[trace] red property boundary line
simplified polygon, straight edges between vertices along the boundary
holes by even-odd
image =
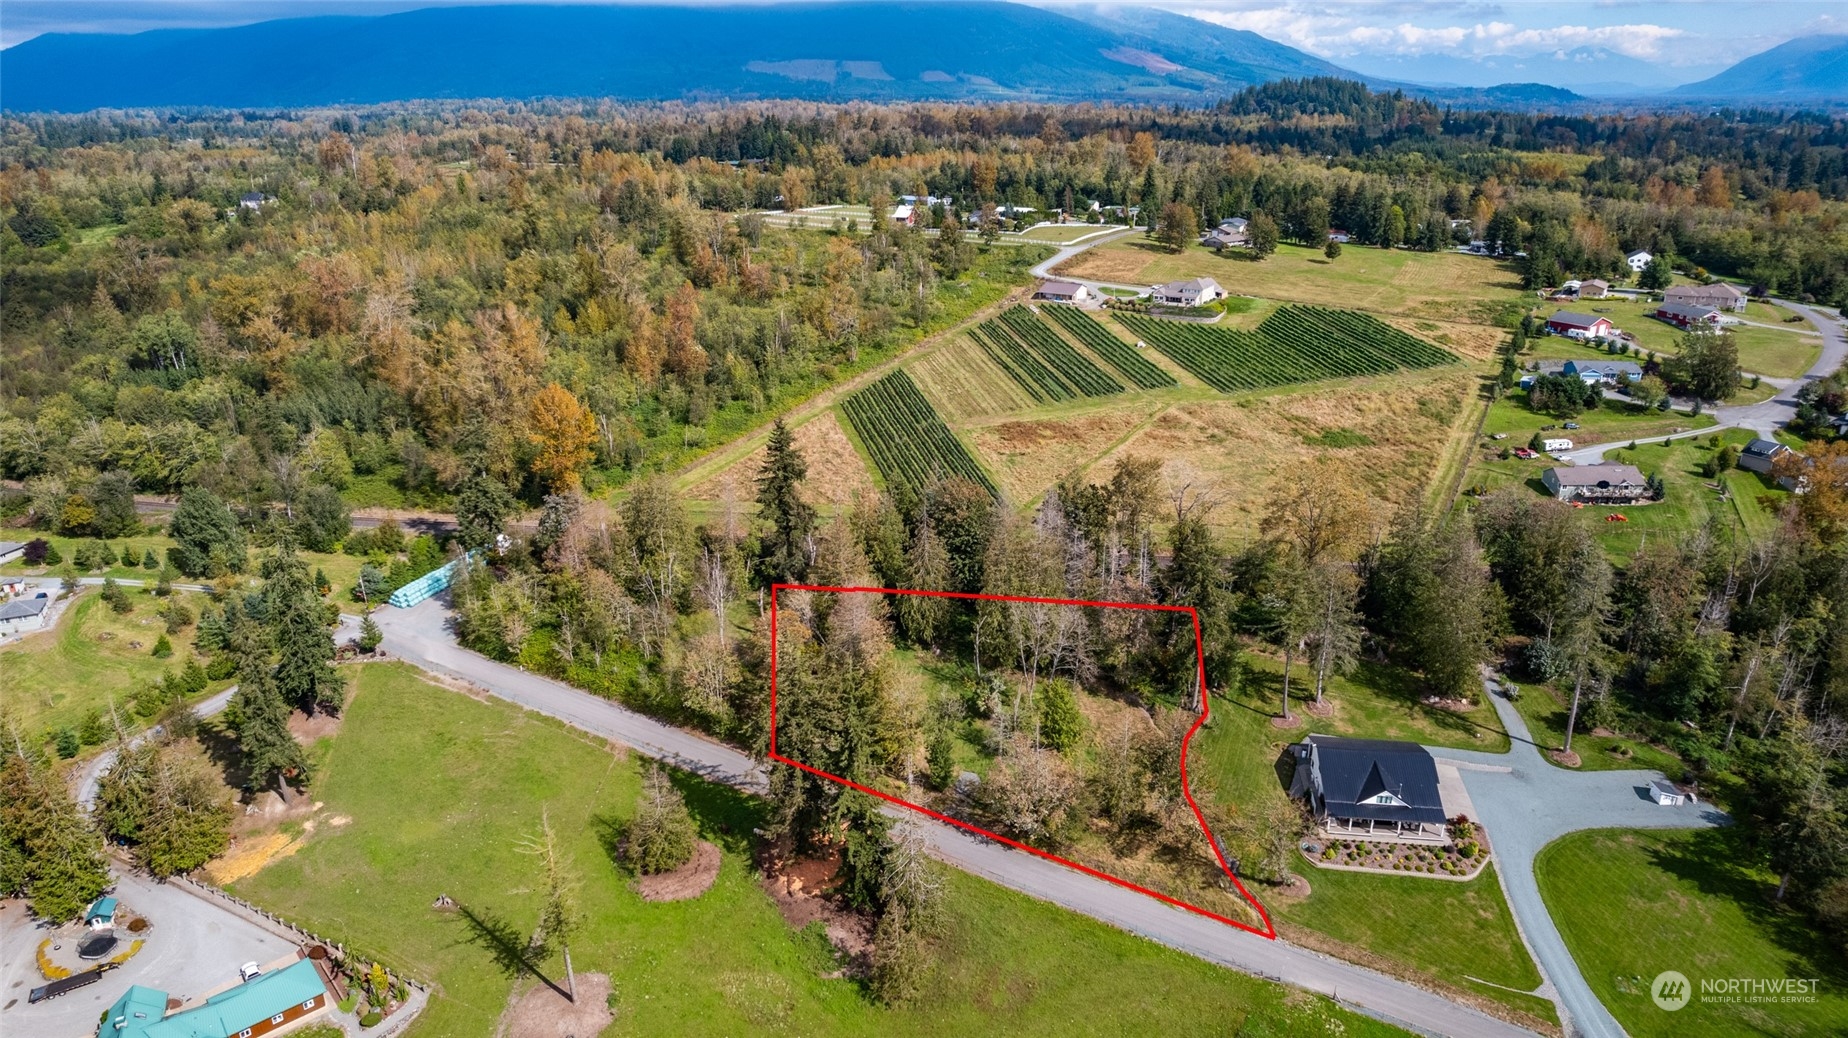
[[[942,591],[867,587],[840,587],[776,583],[771,586],[770,621],[770,690],[769,759],[790,766],[1102,880],[1239,929],[1273,940],[1277,939],[1277,932],[1265,909],[1233,873],[1191,793],[1187,776],[1187,760],[1191,740],[1211,714],[1206,682],[1203,643],[1197,611],[1188,606],[963,593]],[[827,772],[779,754],[776,743],[777,647],[778,597],[783,590],[813,592],[900,595],[1185,613],[1190,617],[1195,635],[1201,708],[1199,715],[1182,739],[1180,762],[1183,794],[1222,871],[1264,922],[1263,930],[1209,910],[919,805]]]

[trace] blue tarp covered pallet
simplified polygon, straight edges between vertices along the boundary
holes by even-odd
[[[422,576],[411,581],[392,593],[388,600],[389,605],[398,608],[409,608],[447,589],[461,559],[446,564]],[[473,559],[477,553],[471,552],[466,558]]]

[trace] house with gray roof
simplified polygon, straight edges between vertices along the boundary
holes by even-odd
[[[1633,504],[1651,499],[1647,479],[1637,467],[1625,464],[1605,463],[1593,465],[1547,468],[1542,475],[1542,482],[1553,496],[1560,500],[1604,504]]]
[[[1198,277],[1152,286],[1151,297],[1153,302],[1174,306],[1193,307],[1202,306],[1226,297],[1228,293],[1211,277]]]
[[[1409,742],[1311,735],[1292,749],[1297,763],[1290,794],[1303,798],[1327,835],[1333,837],[1433,843],[1447,840],[1447,819],[1441,797],[1435,762],[1423,747]]]
[[[51,599],[41,592],[37,597],[16,599],[0,606],[0,635],[9,635],[42,629],[48,616]]]
[[[1676,286],[1663,290],[1663,303],[1708,307],[1713,309],[1737,312],[1745,310],[1748,300],[1747,294],[1736,287],[1722,282],[1712,284]]]
[[[1755,438],[1741,449],[1737,462],[1739,468],[1762,474],[1769,474],[1778,458],[1783,455],[1793,453],[1791,448],[1775,441],[1761,438]]]

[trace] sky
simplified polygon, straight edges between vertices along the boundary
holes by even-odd
[[[1848,32],[1848,5],[1838,0],[1320,0],[1144,0],[1149,4],[1269,37],[1363,73],[1420,82],[1480,86],[1513,81],[1536,81],[1595,93],[1636,86],[1658,89],[1706,77],[1742,58],[1798,36]],[[11,46],[44,32],[138,32],[154,28],[222,26],[317,14],[366,14],[455,5],[455,0],[35,0],[6,0],[0,15],[0,46]],[[1040,5],[1057,9],[1061,0],[1040,0]]]

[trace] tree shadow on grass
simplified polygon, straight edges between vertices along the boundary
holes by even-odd
[[[752,848],[752,833],[766,822],[764,801],[728,785],[712,782],[676,768],[663,765],[671,783],[681,793],[702,837],[733,853],[748,853]],[[770,764],[769,767],[783,767],[787,765]]]
[[[1693,883],[1701,893],[1738,904],[1751,922],[1789,961],[1780,965],[1790,977],[1822,978],[1831,989],[1840,991],[1848,982],[1848,957],[1819,934],[1810,921],[1796,907],[1774,903],[1775,882],[1739,864],[1757,859],[1746,843],[1747,834],[1738,826],[1726,826],[1696,831],[1685,839],[1671,839],[1654,844],[1645,852],[1653,865],[1668,874]]]
[[[467,942],[487,951],[498,969],[511,980],[528,973],[536,977],[568,1002],[571,997],[539,969],[532,960],[528,943],[511,923],[488,910],[476,909],[466,905],[459,905],[458,916],[468,929]]]

